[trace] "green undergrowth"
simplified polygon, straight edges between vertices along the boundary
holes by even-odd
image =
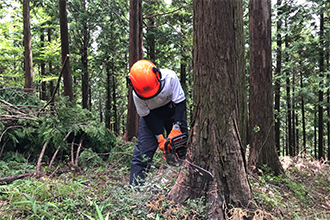
[[[134,144],[122,144],[112,151],[107,161],[103,161],[96,154],[89,150],[82,151],[79,161],[80,168],[79,172],[65,164],[61,164],[51,169],[42,166],[43,175],[38,177],[28,177],[14,181],[6,185],[0,185],[0,219],[89,219],[171,219],[203,219],[206,209],[203,198],[188,201],[185,207],[174,204],[166,200],[165,196],[174,184],[177,170],[168,168],[165,173],[164,169],[159,169],[163,164],[160,153],[156,154],[155,160],[144,186],[133,188],[128,186],[131,155]],[[34,171],[36,167],[27,163],[21,154],[15,154],[20,162],[8,157],[11,161],[0,161],[0,177],[19,174]],[[55,171],[68,169],[70,170],[59,175]]]
[[[16,180],[9,184],[0,186],[0,219],[93,219],[97,220],[114,219],[118,220],[135,219],[207,219],[207,205],[204,198],[188,200],[185,206],[177,205],[165,199],[175,182],[178,171],[172,168],[165,168],[159,152],[156,154],[154,163],[144,186],[137,188],[132,188],[128,186],[130,162],[134,143],[123,143],[112,149],[107,160],[103,160],[96,154],[89,150],[83,151],[79,159],[79,171],[71,168],[66,164],[59,164],[51,169],[42,166],[43,176],[34,176]],[[254,196],[254,202],[259,207],[254,212],[255,219],[330,219],[330,188],[329,165],[318,161],[300,158],[282,158],[286,174],[275,176],[265,172],[261,176],[249,177]],[[28,163],[22,155],[15,153],[0,161],[0,177],[25,173],[35,171],[35,166]],[[231,216],[239,216],[246,215],[252,210],[234,209],[228,211]],[[267,213],[268,218],[258,218],[258,213]],[[56,173],[61,170],[69,169],[69,172]],[[290,163],[285,165],[286,161],[290,159]]]
[[[311,158],[304,158],[296,157],[294,158],[286,157],[281,158],[285,173],[281,175],[277,176],[265,173],[257,177],[249,177],[256,202],[259,206],[268,212],[272,213],[276,219],[330,219],[330,167],[327,163],[315,160]]]

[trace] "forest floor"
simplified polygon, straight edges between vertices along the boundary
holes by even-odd
[[[118,152],[118,157],[110,163],[97,162],[96,157],[83,168],[79,169],[65,165],[61,169],[57,168],[50,170],[45,169],[43,176],[33,176],[16,180],[9,184],[0,184],[0,219],[96,219],[100,220],[113,219],[168,219],[172,220],[179,219],[207,219],[207,205],[202,198],[188,201],[185,206],[176,205],[165,199],[167,194],[173,185],[178,174],[178,170],[164,166],[161,159],[156,162],[144,186],[135,191],[127,186],[129,175],[129,166],[131,156],[127,153],[122,155]],[[227,219],[252,219],[256,220],[267,219],[307,219],[330,219],[330,167],[328,161],[319,161],[305,155],[304,157],[280,157],[285,173],[277,176],[260,172],[258,176],[248,176],[254,195],[253,203],[256,204],[257,209],[251,210],[240,208],[232,208],[227,210]],[[0,177],[31,171],[36,167],[23,162],[11,160],[10,162],[0,161]],[[59,172],[59,170],[67,170],[68,172]]]

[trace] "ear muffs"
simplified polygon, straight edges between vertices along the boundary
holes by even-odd
[[[159,69],[155,67],[152,67],[153,72],[156,74],[156,77],[159,82],[160,82],[160,81],[162,77],[161,78],[161,73]]]
[[[163,88],[165,83],[164,84],[164,79],[162,82],[161,78],[161,74],[160,69],[153,67],[152,68],[153,72],[155,73],[156,77],[159,82],[160,83],[159,88],[155,95],[146,98],[140,95],[139,94],[135,89],[130,79],[129,73],[127,77],[126,76],[127,82],[132,88],[135,92],[135,93],[139,98],[143,100],[147,100],[152,98],[156,96],[161,92]]]

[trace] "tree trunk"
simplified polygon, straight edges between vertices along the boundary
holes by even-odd
[[[305,113],[305,108],[304,97],[301,97],[301,107],[302,121],[303,143],[303,151],[306,151],[306,130]],[[303,79],[303,73],[301,72],[300,82],[301,88],[304,88]]]
[[[192,127],[188,143],[187,159],[202,167],[211,171],[215,177],[215,181],[207,182],[196,175],[184,162],[184,166],[188,173],[181,171],[175,185],[174,185],[167,198],[182,204],[187,198],[198,198],[205,195],[206,202],[210,203],[208,219],[225,219],[223,207],[229,204],[236,206],[247,206],[252,196],[242,156],[242,147],[240,142],[239,125],[241,90],[245,88],[241,83],[240,76],[244,74],[243,51],[243,8],[241,0],[231,1],[223,0],[205,1],[195,0],[193,4],[194,18],[193,62],[194,66],[194,107]]]
[[[287,104],[287,118],[288,136],[288,152],[290,156],[294,156],[293,152],[292,135],[292,118],[291,93],[291,92],[290,72],[287,70],[286,70],[286,86],[287,100],[286,98]],[[289,39],[288,34],[286,34],[285,39],[285,46],[286,50],[289,50]],[[285,62],[288,63],[289,61],[289,56],[288,51],[285,55]],[[285,29],[288,30],[288,22],[286,19],[285,24]]]
[[[113,126],[114,124],[113,130],[116,135],[120,134],[119,133],[118,119],[117,106],[116,92],[117,88],[115,72],[115,65],[113,59],[112,60],[112,95],[113,103],[112,107],[114,119],[114,121]]]
[[[88,63],[88,50],[89,36],[88,32],[87,21],[83,19],[83,25],[82,34],[83,40],[82,38],[81,58],[82,65],[83,69],[82,80],[82,108],[86,109],[90,108],[88,100],[89,100],[89,82]],[[81,0],[82,7],[82,11],[85,15],[86,13],[86,2],[85,0]]]
[[[130,0],[130,25],[129,48],[129,68],[137,61],[143,58],[143,54],[142,47],[143,43],[142,22],[142,0]],[[133,88],[129,87],[128,100],[128,108],[126,128],[126,133],[124,139],[130,141],[133,137],[137,137],[138,129],[138,119],[139,119],[134,103],[133,98],[132,89]]]
[[[147,28],[146,43],[147,43],[146,48],[148,48],[147,50],[147,54],[149,59],[154,62],[156,61],[156,50],[155,37],[154,18],[150,18],[148,19],[149,23],[149,27]]]
[[[282,19],[281,21],[282,10],[281,8],[282,0],[277,0],[277,37],[276,64],[275,75],[276,73],[275,84],[275,139],[276,149],[278,153],[279,156],[280,152],[280,124],[281,126],[280,119],[280,99],[281,95],[280,91],[281,87],[281,78],[280,80],[281,74],[282,54],[282,48],[281,50],[282,44],[282,37],[281,33]]]
[[[318,128],[319,126],[318,135],[318,159],[325,156],[324,155],[324,149],[323,145],[324,141],[323,133],[324,131],[323,112],[323,83],[321,80],[319,86],[320,87],[319,94],[318,113]],[[323,12],[321,12],[320,19],[320,78],[323,79],[324,75],[324,42],[323,38],[324,32],[324,16]]]
[[[66,0],[59,0],[59,8],[60,24],[61,40],[62,58],[62,62],[63,64],[67,56],[69,56],[69,50],[68,29],[67,17],[66,8]],[[72,77],[71,74],[70,61],[68,59],[63,70],[63,74],[64,94],[66,96],[68,96],[70,101],[73,101]]]
[[[250,154],[248,164],[252,171],[257,167],[261,168],[265,164],[273,171],[277,174],[282,172],[281,166],[275,147],[274,119],[272,80],[271,38],[271,0],[250,0],[249,4],[250,40],[250,103],[250,115],[249,119],[250,130]]]
[[[51,80],[49,83],[50,96],[51,96],[55,88],[54,85],[54,80]],[[52,39],[51,37],[52,31],[51,33],[51,28],[48,28],[48,32],[47,33],[48,37],[48,41],[50,44]],[[52,61],[49,61],[49,72],[52,76],[54,69],[53,71]],[[54,97],[51,102],[50,105],[51,109],[52,108],[54,107],[54,103],[56,98]]]
[[[41,100],[47,100],[46,83],[43,79],[42,81],[41,86],[41,92],[40,96]],[[42,59],[41,62],[40,66],[41,70],[40,69],[40,74],[43,78],[46,75],[45,71],[45,67],[46,65],[44,59]],[[44,45],[45,37],[44,30],[42,27],[41,31],[40,40],[41,45],[40,46],[43,51],[44,49]]]
[[[296,136],[296,118],[295,107],[296,99],[294,93],[295,95],[295,78],[296,72],[294,69],[292,72],[292,85],[291,83],[292,89],[292,95],[293,93],[292,102],[292,135],[292,142],[293,156],[296,156],[297,154]]]
[[[33,92],[33,70],[32,51],[31,40],[30,19],[30,1],[28,0],[23,0],[23,10],[24,36],[24,49],[25,47],[24,54],[25,58],[24,62],[25,76],[25,84],[24,88],[26,92]]]
[[[107,96],[106,98],[105,115],[105,124],[106,128],[110,130],[111,120],[111,81],[110,66],[110,62],[111,61],[107,60],[106,65],[106,92]]]

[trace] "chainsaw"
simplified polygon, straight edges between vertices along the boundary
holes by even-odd
[[[187,137],[185,134],[181,134],[176,136],[171,139],[167,140],[164,147],[165,151],[165,156],[164,160],[171,166],[179,167],[184,162],[188,163],[193,169],[196,174],[209,181],[213,181],[214,179],[213,174],[203,168],[192,163],[185,159],[181,159],[176,151],[180,148],[185,146],[187,142]]]

